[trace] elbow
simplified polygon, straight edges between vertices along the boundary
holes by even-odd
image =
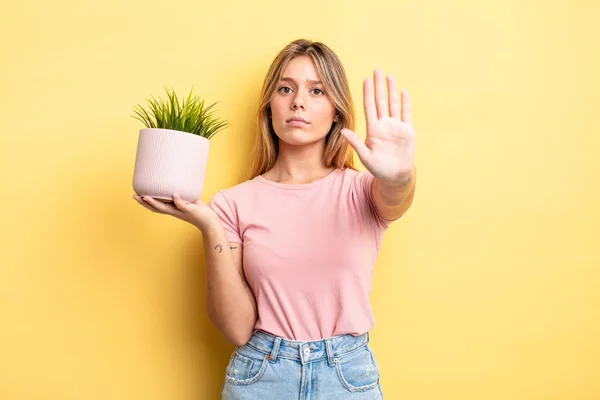
[[[239,337],[225,338],[227,342],[234,345],[238,347],[241,347],[248,343],[248,340],[249,342],[251,336],[242,336],[244,337]]]
[[[206,305],[208,317],[212,324],[221,334],[226,341],[239,347],[245,345],[250,339],[254,333],[255,327],[258,317],[256,308],[253,304],[249,304],[248,307],[239,306],[234,313],[227,310],[219,309],[213,306],[213,304],[208,300]]]
[[[239,347],[243,346],[248,343],[253,334],[253,329],[237,329],[237,330],[223,335],[226,341],[234,345]]]
[[[247,323],[240,323],[240,321],[226,320],[216,317],[210,312],[208,313],[209,319],[213,325],[221,334],[225,340],[229,343],[239,347],[243,346],[249,341],[253,334],[256,321],[256,319]]]

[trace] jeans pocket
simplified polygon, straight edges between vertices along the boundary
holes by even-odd
[[[336,369],[340,380],[343,386],[351,392],[361,392],[377,388],[379,383],[380,374],[373,355],[370,349],[366,345],[356,350],[338,357],[336,364]]]
[[[238,348],[233,352],[226,370],[225,377],[226,382],[236,385],[249,385],[256,382],[261,378],[269,364],[266,353],[264,354],[245,345]]]

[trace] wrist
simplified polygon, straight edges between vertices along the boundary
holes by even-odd
[[[215,213],[214,217],[211,217],[196,224],[196,227],[201,231],[203,235],[209,235],[219,231],[217,230],[222,229],[222,228],[221,224],[216,214]]]
[[[391,188],[401,189],[410,186],[413,182],[415,177],[414,166],[413,169],[409,172],[396,177],[392,180],[385,180],[381,179],[380,181],[385,185]]]

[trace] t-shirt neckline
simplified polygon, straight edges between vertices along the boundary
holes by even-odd
[[[339,168],[335,168],[333,171],[321,178],[315,181],[303,184],[297,184],[281,183],[272,181],[265,178],[261,175],[257,175],[255,179],[261,182],[278,188],[285,189],[290,189],[294,190],[303,189],[308,189],[322,184],[336,175],[342,170]]]

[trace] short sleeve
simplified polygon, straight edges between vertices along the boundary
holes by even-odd
[[[240,234],[238,218],[237,213],[232,208],[223,193],[219,190],[211,199],[208,203],[208,206],[214,211],[215,211],[224,228],[229,242],[239,243],[243,243]]]
[[[356,176],[354,186],[354,193],[359,201],[364,202],[370,211],[370,215],[381,229],[385,229],[395,220],[387,220],[382,217],[377,210],[373,201],[371,188],[375,177],[367,170],[359,172]]]

